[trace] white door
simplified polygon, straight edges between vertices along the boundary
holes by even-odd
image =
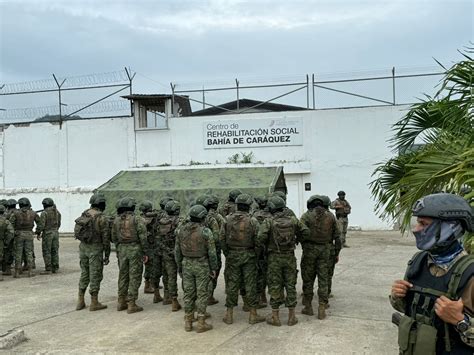
[[[288,192],[287,195],[287,206],[292,209],[298,218],[300,218],[303,212],[302,203],[302,179],[301,175],[297,174],[293,175],[285,175],[285,179]]]

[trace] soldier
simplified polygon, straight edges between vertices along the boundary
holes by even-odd
[[[421,251],[414,255],[408,264],[404,279],[395,281],[392,285],[390,300],[393,307],[405,315],[395,313],[393,318],[398,325],[398,342],[401,354],[473,354],[474,346],[474,257],[466,253],[460,241],[464,233],[474,231],[474,219],[472,207],[461,196],[445,193],[438,193],[423,197],[414,204],[412,213],[417,219],[412,231],[416,240],[416,246]]]
[[[238,189],[234,189],[230,191],[228,195],[228,199],[220,209],[219,212],[223,217],[225,217],[231,213],[236,211],[235,199],[242,193],[242,191]]]
[[[4,213],[6,208],[0,204],[0,265],[3,265],[4,259],[4,254],[5,246],[9,245],[14,238],[14,231],[13,227],[7,218],[6,219]],[[0,269],[0,281],[3,281],[3,273]]]
[[[11,268],[14,261],[14,238],[12,238],[9,243],[4,245],[4,256],[2,268],[3,274],[4,275],[12,276]],[[7,208],[4,214],[5,218],[9,220],[13,212],[16,208],[17,201],[13,199],[9,199],[7,202]]]
[[[180,204],[176,201],[172,200],[167,202],[165,206],[166,216],[163,216],[158,222],[157,227],[158,236],[156,240],[163,259],[164,270],[166,271],[168,282],[168,284],[164,286],[172,300],[172,308],[171,306],[172,313],[178,311],[182,308],[178,301],[177,274],[178,273],[176,261],[174,256],[175,238],[176,240],[175,234],[176,228],[182,223],[182,219],[180,217]]]
[[[241,280],[243,280],[245,289],[246,301],[250,309],[249,323],[254,324],[265,321],[265,318],[258,315],[256,310],[257,302],[256,284],[257,270],[257,259],[255,251],[255,239],[257,235],[259,226],[258,221],[249,214],[250,207],[253,201],[252,197],[247,194],[240,194],[236,199],[237,211],[229,214],[221,230],[220,240],[224,254],[226,257],[225,277],[226,283],[226,305],[227,309],[223,321],[227,324],[233,324],[233,307],[237,306],[239,288],[241,287]]]
[[[339,233],[335,235],[331,243],[329,263],[328,266],[328,276],[329,274],[328,283],[328,298],[333,298],[332,291],[332,281],[334,274],[335,266],[339,261],[339,257],[340,251],[342,247],[342,243],[340,237],[340,233],[339,224],[337,224],[338,229]],[[331,201],[329,197],[325,195],[322,196],[323,202],[323,206],[329,213],[329,208]],[[327,306],[329,307],[329,303]]]
[[[351,212],[351,206],[345,198],[346,194],[344,191],[338,191],[338,198],[332,202],[330,208],[335,210],[336,214],[336,218],[340,225],[339,227],[341,232],[341,240],[344,247],[349,247],[346,242],[346,238],[348,223],[348,216]]]
[[[143,311],[143,308],[136,304],[143,271],[143,264],[148,261],[147,230],[143,218],[134,214],[136,203],[134,198],[126,197],[119,200],[117,207],[117,217],[115,218],[112,230],[112,241],[116,244],[118,252],[119,258],[118,300],[117,311],[121,311],[127,309],[128,314]]]
[[[151,201],[145,200],[139,206],[140,216],[144,219],[147,231],[147,240],[149,248],[149,259],[144,268],[144,293],[147,294],[154,293],[154,303],[157,303],[163,300],[159,292],[159,276],[158,279],[156,288],[151,285],[151,280],[153,276],[155,258],[157,255],[160,262],[162,260],[158,255],[158,245],[155,243],[157,223],[159,219],[158,215],[162,216],[162,212],[153,210],[153,205]],[[161,277],[161,264],[158,273]]]
[[[267,307],[268,303],[266,293],[266,289],[267,281],[266,279],[268,263],[267,265],[266,254],[264,250],[260,255],[257,255],[257,295],[259,298],[259,302],[256,308],[263,308]],[[266,218],[270,218],[272,216],[269,210],[267,205],[268,199],[266,196],[258,196],[254,198],[258,206],[258,209],[254,210],[252,216],[256,218],[261,225]]]
[[[18,200],[18,202],[20,209],[14,211],[10,217],[10,221],[15,231],[15,239],[14,243],[15,255],[15,270],[14,277],[18,278],[20,274],[23,254],[24,252],[26,256],[26,265],[28,273],[28,277],[35,276],[32,271],[33,267],[33,255],[34,243],[33,245],[34,236],[33,232],[34,224],[39,222],[39,217],[36,212],[31,209],[31,204],[28,198],[23,197]]]
[[[61,225],[61,215],[51,198],[44,198],[42,204],[44,209],[40,216],[38,225],[36,229],[37,239],[42,241],[42,252],[45,265],[45,270],[40,274],[45,274],[56,273],[59,268],[59,258],[58,254],[59,246],[59,233],[58,231]]]
[[[318,296],[319,300],[318,315],[318,319],[323,319],[326,317],[325,310],[328,304],[329,266],[330,253],[333,240],[338,240],[340,249],[339,231],[335,217],[328,211],[324,207],[324,197],[317,195],[313,195],[308,199],[307,204],[308,211],[303,214],[301,221],[310,231],[309,235],[301,240],[302,244],[303,252],[301,263],[301,269],[303,284],[303,303],[304,307],[302,313],[308,315],[313,315],[312,301],[314,293],[313,288],[316,276],[318,279]]]
[[[169,305],[173,303],[169,294],[168,286],[169,282],[168,277],[164,263],[163,256],[160,249],[158,249],[155,255],[155,260],[153,269],[154,289],[161,287],[159,285],[160,278],[162,278],[163,287],[164,295],[162,299],[162,305]],[[173,200],[173,198],[168,196],[164,196],[159,202],[161,210],[157,211],[158,213],[157,217],[157,221],[163,217],[167,216],[165,209],[165,207],[168,202]],[[160,302],[161,297],[156,297],[155,293],[154,303]]]
[[[277,196],[283,199],[285,203],[285,207],[283,210],[284,213],[288,216],[297,218],[297,217],[293,210],[286,206],[287,196],[285,192],[278,190],[273,193],[274,196]]]
[[[273,216],[272,218],[267,218],[260,227],[257,239],[256,246],[259,253],[266,247],[268,264],[268,271],[267,278],[270,297],[270,302],[272,309],[272,316],[266,319],[268,324],[276,326],[281,326],[279,315],[279,306],[284,303],[289,310],[288,326],[296,325],[297,321],[295,314],[295,307],[297,302],[296,295],[297,269],[296,258],[294,252],[295,246],[298,241],[307,239],[309,235],[309,229],[295,217],[290,217],[284,212],[285,204],[284,200],[277,196],[273,196],[268,201],[268,206]],[[286,289],[286,297],[284,300],[283,289]]]
[[[107,218],[103,212],[106,207],[106,202],[105,198],[102,194],[96,193],[89,199],[90,208],[84,211],[75,221],[75,238],[80,241],[79,250],[81,273],[79,284],[78,300],[76,310],[83,310],[86,306],[84,298],[87,287],[89,286],[89,292],[91,296],[90,311],[98,311],[108,307],[102,304],[98,300],[98,294],[100,290],[100,284],[103,278],[103,266],[109,264],[109,258],[111,250],[110,245],[109,223]]]
[[[204,221],[207,214],[206,207],[199,205],[194,205],[189,211],[189,219],[181,224],[177,231],[177,238],[175,246],[175,256],[178,267],[178,272],[182,275],[183,283],[185,310],[185,331],[191,331],[194,311],[196,308],[198,315],[198,321],[197,332],[201,333],[212,329],[212,325],[205,323],[207,301],[208,297],[208,284],[211,278],[215,278],[217,267],[217,258],[211,230],[204,225]]]

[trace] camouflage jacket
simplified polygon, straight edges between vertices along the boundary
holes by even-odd
[[[260,224],[257,219],[250,215],[248,212],[237,211],[232,213],[225,218],[225,221],[221,228],[220,233],[220,238],[219,238],[222,250],[224,253],[224,255],[227,255],[230,249],[228,244],[230,235],[231,228],[233,223],[240,223],[241,220],[248,216],[249,218],[248,232],[251,240],[251,244],[255,247],[255,240],[257,236],[259,229]]]
[[[8,245],[14,237],[14,230],[12,225],[8,219],[3,215],[0,215],[0,240],[3,241],[3,245]]]
[[[322,242],[321,243],[327,242],[333,244],[335,247],[336,256],[338,255],[342,247],[342,243],[340,237],[340,229],[335,217],[331,212],[321,207],[317,207],[307,211],[301,216],[301,221],[310,231],[308,238],[301,241],[304,249],[307,244]]]
[[[57,210],[55,206],[51,206],[46,208],[40,215],[36,230],[36,235],[46,231],[52,230],[56,231],[60,228],[61,224],[61,213]]]
[[[342,200],[338,198],[336,200],[332,201],[330,208],[335,210],[336,214],[337,219],[338,218],[342,217],[343,218],[348,216],[351,212],[351,207],[350,203],[346,200]]]

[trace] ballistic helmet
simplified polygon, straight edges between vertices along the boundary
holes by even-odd
[[[202,220],[203,219],[207,216],[207,210],[204,206],[200,205],[195,205],[189,209],[189,216],[193,218]]]

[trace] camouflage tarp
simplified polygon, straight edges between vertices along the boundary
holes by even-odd
[[[139,204],[142,200],[149,200],[153,202],[155,208],[159,209],[159,202],[162,197],[168,196],[180,202],[182,212],[187,212],[190,204],[198,195],[210,193],[217,195],[222,202],[226,201],[230,191],[237,188],[253,196],[262,195],[278,190],[287,191],[282,167],[260,167],[238,168],[227,167],[223,168],[180,169],[172,170],[132,170],[122,171],[97,189],[105,195],[107,202],[107,213],[111,214],[115,213],[115,205],[120,198],[128,196],[135,198]]]

